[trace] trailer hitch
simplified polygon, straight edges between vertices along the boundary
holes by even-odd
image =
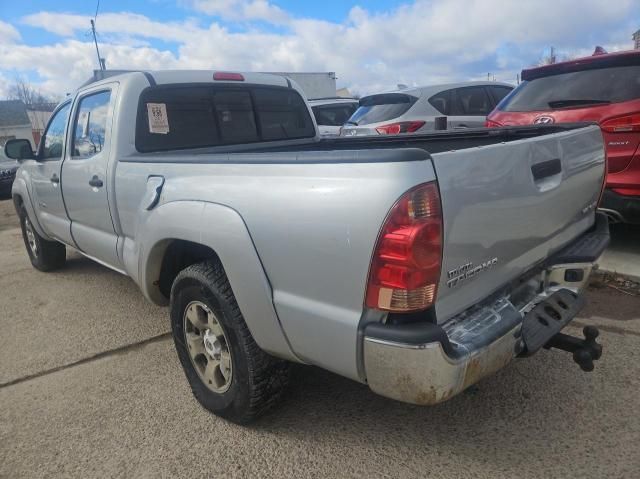
[[[584,339],[557,332],[544,346],[545,349],[556,348],[573,353],[573,359],[580,367],[584,372],[590,372],[594,370],[594,365],[593,361],[600,359],[602,352],[602,345],[596,342],[596,339],[599,335],[599,330],[593,326],[587,326],[583,328]]]

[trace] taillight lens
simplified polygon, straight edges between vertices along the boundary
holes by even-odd
[[[605,121],[601,124],[601,128],[605,131],[611,133],[640,132],[640,113],[634,114],[611,119]]]
[[[412,133],[416,131],[425,125],[426,121],[409,121],[405,122],[401,122],[384,125],[375,128],[379,135],[394,135],[404,133]]]
[[[395,204],[388,215],[377,242],[370,269],[365,304],[370,308],[398,312],[406,312],[426,309],[433,304],[436,296],[441,267],[442,245],[442,220],[440,199],[437,184],[434,182],[421,185],[405,193]]]
[[[496,128],[504,126],[498,122],[492,120],[488,120],[488,118],[485,122],[485,127],[488,128]]]

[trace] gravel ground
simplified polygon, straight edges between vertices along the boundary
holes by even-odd
[[[430,408],[414,407],[378,397],[361,385],[313,367],[297,366],[288,398],[280,408],[251,427],[234,426],[205,412],[191,396],[168,335],[167,311],[147,304],[131,281],[74,254],[63,272],[41,274],[30,268],[9,200],[0,202],[0,287],[2,302],[0,348],[0,477],[214,477],[389,477],[504,478],[521,477],[638,477],[640,463],[640,299],[636,291],[621,291],[602,281],[590,291],[590,304],[575,323],[600,325],[605,352],[594,373],[583,374],[565,352],[543,351],[531,359],[518,361],[449,402]]]

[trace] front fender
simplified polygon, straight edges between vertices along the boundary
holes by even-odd
[[[20,197],[22,199],[22,203],[33,226],[37,233],[42,237],[50,241],[53,241],[40,225],[27,184],[24,178],[22,178],[20,174],[23,170],[19,169],[12,186],[12,198]]]
[[[183,240],[201,244],[210,248],[217,254],[224,268],[239,307],[256,342],[263,350],[282,358],[299,361],[291,349],[274,307],[271,287],[244,221],[235,210],[219,204],[195,201],[177,201],[164,204],[148,212],[139,227],[138,244],[139,255],[138,268],[139,283],[146,297],[158,304],[166,304],[166,299],[159,290],[158,283],[164,253],[172,240]]]

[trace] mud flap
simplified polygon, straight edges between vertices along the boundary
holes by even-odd
[[[557,291],[540,303],[525,316],[522,327],[522,338],[525,344],[525,349],[521,355],[527,356],[536,352],[548,343],[550,339],[560,332],[577,314],[581,310],[585,304],[585,300],[584,295],[578,295],[567,289],[562,289]]]

